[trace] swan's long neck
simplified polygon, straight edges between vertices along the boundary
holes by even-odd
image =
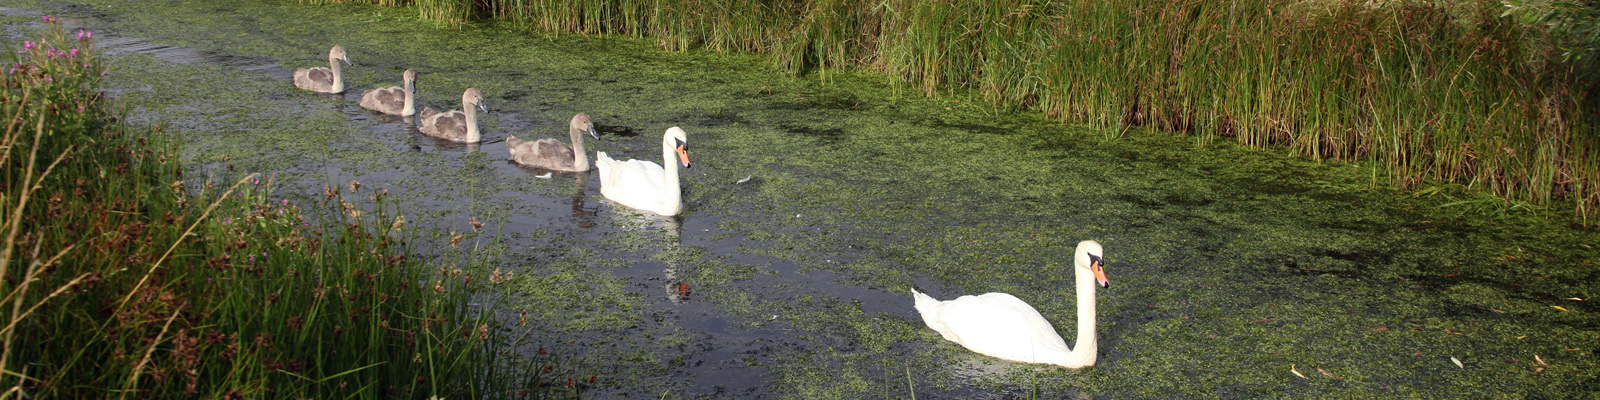
[[[672,137],[668,137],[663,139],[663,148],[664,176],[666,184],[667,193],[663,193],[668,205],[668,209],[682,211],[681,194],[681,188],[679,180],[679,161],[676,155],[675,148]]]
[[[1077,339],[1062,365],[1074,368],[1092,365],[1096,362],[1098,350],[1096,332],[1096,279],[1092,273],[1086,272],[1084,268],[1074,267],[1076,284],[1077,306]]]
[[[582,138],[583,132],[576,127],[569,126],[569,133],[575,158],[574,165],[576,170],[587,171],[590,165],[586,152]]]
[[[468,143],[476,143],[480,141],[480,133],[476,119],[476,110],[477,104],[467,101],[463,101],[463,112],[465,113],[466,133],[465,141]]]
[[[405,79],[403,86],[403,107],[401,111],[401,116],[410,116],[415,114],[415,109],[414,104],[415,100],[413,95],[414,89],[414,80],[410,79]]]
[[[330,91],[336,93],[344,91],[344,84],[342,80],[341,67],[339,61],[340,59],[330,54],[330,68],[332,75],[332,85]]]

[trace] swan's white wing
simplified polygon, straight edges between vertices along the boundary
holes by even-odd
[[[946,338],[958,343],[975,352],[1004,359],[1028,362],[1034,362],[1040,352],[1069,351],[1066,343],[1045,318],[1030,305],[1011,295],[1003,293],[990,293],[978,296],[965,296],[939,304],[936,317],[946,330],[941,332]]]
[[[669,188],[665,180],[663,166],[652,162],[637,160],[618,161],[610,158],[603,153],[597,153],[597,168],[600,172],[602,183],[601,192],[605,197],[629,207],[648,211],[659,209],[661,204],[665,202],[662,194],[667,190],[677,190],[677,188]]]
[[[618,164],[618,182],[624,189],[644,191],[651,194],[662,192],[667,185],[664,178],[665,172],[662,166],[654,162],[638,160],[629,160]]]

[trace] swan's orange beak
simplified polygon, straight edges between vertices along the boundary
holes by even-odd
[[[1109,281],[1104,272],[1102,265],[1102,260],[1096,259],[1091,262],[1091,269],[1099,285],[1103,288],[1109,288]]]
[[[681,164],[684,168],[690,168],[691,164],[689,156],[686,149],[686,145],[681,144],[676,147],[676,151],[677,155],[680,160]]]

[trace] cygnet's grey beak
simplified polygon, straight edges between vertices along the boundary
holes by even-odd
[[[594,139],[599,140],[595,127],[591,124],[587,126],[587,133],[589,133]]]

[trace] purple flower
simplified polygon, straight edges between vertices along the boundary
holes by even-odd
[[[282,198],[282,203],[285,207],[286,206],[290,203],[289,202],[287,199],[288,198],[284,198],[283,200]]]
[[[84,40],[84,39],[92,37],[92,33],[84,30],[80,29],[76,35],[77,40]]]
[[[52,81],[52,77],[48,76],[46,76],[44,80],[47,83],[51,83]]]
[[[24,48],[30,50],[34,48],[35,46],[34,42],[29,41],[25,41],[24,44]]]
[[[41,19],[45,22],[51,22],[55,19],[53,17],[49,16],[42,16]]]
[[[254,257],[253,255],[249,257],[247,263],[249,264],[253,264],[255,260],[255,255]]]
[[[231,218],[225,218],[224,221],[225,224],[231,224]]]
[[[74,57],[80,53],[79,49],[75,48],[69,50],[69,56]]]
[[[77,108],[77,111],[81,113],[82,112],[85,110],[85,106],[81,105],[80,104]]]

